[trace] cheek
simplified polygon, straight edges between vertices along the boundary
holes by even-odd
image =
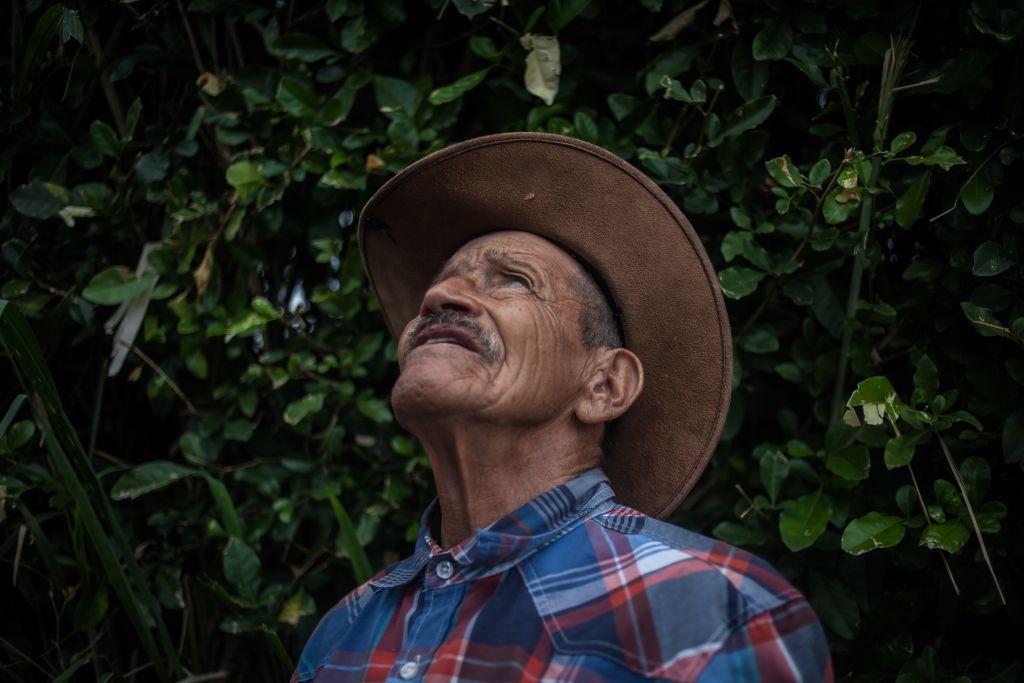
[[[547,403],[554,399],[562,400],[566,395],[574,394],[580,378],[576,377],[574,360],[576,349],[568,335],[572,332],[560,317],[565,314],[549,305],[534,307],[526,312],[516,327],[519,331],[507,344],[508,353],[504,370],[507,374],[505,382],[500,382],[511,395],[528,397],[532,400]]]

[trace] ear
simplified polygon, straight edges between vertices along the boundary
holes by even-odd
[[[641,393],[643,386],[643,366],[638,357],[627,349],[622,348],[602,350],[591,375],[585,384],[575,410],[576,417],[586,424],[596,424],[610,422],[625,413]]]

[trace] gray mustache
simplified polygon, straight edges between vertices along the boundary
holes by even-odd
[[[430,326],[441,324],[460,328],[470,333],[476,341],[484,358],[489,362],[497,361],[498,355],[497,344],[493,338],[477,321],[473,315],[460,311],[444,310],[439,313],[423,316],[406,336],[407,347],[411,345],[415,338]]]

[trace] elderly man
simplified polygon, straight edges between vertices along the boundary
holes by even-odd
[[[833,677],[822,627],[802,595],[764,561],[732,547],[659,520],[674,509],[706,465],[725,420],[731,381],[731,336],[713,269],[692,227],[667,196],[631,165],[600,148],[570,138],[536,133],[509,133],[470,140],[428,156],[391,179],[366,205],[359,226],[364,265],[398,345],[400,373],[391,396],[395,416],[422,442],[435,474],[438,495],[424,510],[414,553],[357,588],[325,615],[306,646],[292,680],[824,681]]]

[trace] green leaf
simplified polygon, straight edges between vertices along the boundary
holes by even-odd
[[[552,31],[556,33],[561,30],[584,9],[590,2],[590,0],[549,0],[546,16],[549,25]]]
[[[225,425],[222,433],[225,440],[244,442],[248,442],[252,437],[254,430],[252,424],[247,420],[241,419],[239,420],[230,420]]]
[[[776,335],[767,329],[763,328],[757,328],[746,334],[740,339],[740,347],[747,352],[758,354],[762,354],[771,353],[777,351],[780,347],[779,341]]]
[[[288,33],[278,37],[273,41],[271,51],[281,57],[306,62],[313,62],[334,55],[335,51],[313,36],[305,33]]]
[[[898,198],[896,205],[896,221],[899,226],[905,229],[910,228],[921,214],[925,198],[929,189],[932,172],[928,171],[919,176],[908,188],[904,194]]]
[[[930,549],[940,549],[952,554],[959,552],[963,547],[969,538],[969,532],[967,528],[958,522],[948,521],[943,523],[933,523],[928,525],[922,533],[919,544]]]
[[[179,465],[170,461],[158,460],[145,463],[130,470],[118,479],[111,491],[111,498],[115,500],[131,500],[143,495],[163,488],[180,480],[198,474],[197,470]]]
[[[364,548],[359,544],[356,530],[346,510],[334,494],[329,491],[325,491],[326,495],[338,522],[342,547],[352,563],[353,570],[357,583],[362,584],[369,580],[372,576],[372,569]]]
[[[163,180],[166,175],[170,165],[170,155],[165,151],[159,150],[142,155],[134,167],[137,178],[144,183],[151,183]]]
[[[330,170],[321,177],[320,181],[320,185],[337,189],[365,189],[367,177],[365,173],[356,172],[350,169],[340,168],[336,168]]]
[[[348,0],[327,0],[326,7],[326,12],[328,17],[331,22],[335,22],[343,16],[348,8]]]
[[[1008,417],[1004,425],[1002,435],[1002,448],[1004,463],[1024,463],[1024,409],[1019,409]]]
[[[821,186],[828,179],[832,172],[831,165],[827,158],[822,158],[814,164],[809,172],[808,177],[809,182],[814,185]]]
[[[93,303],[104,305],[114,305],[134,298],[145,292],[150,287],[156,276],[155,272],[147,272],[137,279],[126,266],[111,266],[93,276],[89,283],[82,292],[82,297]]]
[[[496,47],[492,39],[484,36],[473,36],[469,41],[470,50],[475,54],[489,61],[496,61],[500,59],[502,53]]]
[[[402,110],[411,116],[415,113],[418,94],[416,88],[407,81],[397,78],[382,76],[375,76],[373,80],[376,102],[380,111],[386,113]]]
[[[997,242],[989,240],[978,246],[973,255],[972,273],[977,276],[984,277],[990,277],[1001,274],[1014,265],[1013,261],[1008,258],[1001,244]]]
[[[765,272],[742,266],[731,266],[718,272],[718,278],[723,294],[729,298],[740,299],[754,292],[759,282],[767,275]]]
[[[979,333],[983,336],[998,336],[1013,339],[1017,338],[1013,332],[999,321],[989,309],[975,305],[969,302],[961,302],[961,307],[965,315]]]
[[[765,162],[765,167],[772,178],[781,186],[791,188],[799,187],[804,184],[804,180],[799,170],[787,155],[784,155]]]
[[[577,137],[584,140],[595,143],[599,141],[600,132],[597,122],[588,114],[579,110],[574,116],[573,125]]]
[[[733,545],[743,547],[747,547],[764,545],[768,540],[764,532],[754,530],[747,526],[733,521],[722,521],[711,530],[714,537]]]
[[[832,507],[821,489],[797,499],[785,502],[779,520],[780,534],[785,545],[792,551],[796,552],[811,546],[824,532],[826,526],[832,515]]]
[[[319,97],[308,82],[298,80],[289,76],[283,76],[279,82],[275,98],[282,109],[293,116],[303,118],[314,118],[319,108]]]
[[[787,458],[781,453],[777,451],[770,451],[761,458],[759,466],[761,480],[774,506],[774,504],[789,473],[789,463]]]
[[[912,132],[902,132],[895,136],[890,143],[890,152],[896,154],[912,146],[916,141],[916,134]]]
[[[841,638],[854,639],[860,624],[860,616],[856,599],[843,580],[835,576],[823,574],[813,570],[811,574],[809,599],[815,611],[824,623]]]
[[[983,174],[979,173],[972,177],[964,187],[961,194],[961,198],[966,209],[971,213],[975,215],[979,215],[985,212],[990,205],[994,195],[994,189],[991,184]]]
[[[55,216],[66,206],[70,199],[70,195],[66,189],[56,184],[34,180],[30,183],[17,188],[10,194],[10,201],[16,210],[29,217],[43,220]]]
[[[933,488],[938,499],[944,510],[952,516],[960,516],[966,514],[966,506],[958,490],[951,482],[940,478],[933,481]]]
[[[264,633],[266,642],[278,661],[283,671],[294,671],[296,667],[295,663],[291,659],[276,632],[265,624],[261,624]],[[309,609],[307,614],[316,611],[311,597],[305,595],[301,589],[298,595],[303,596],[308,600],[309,606],[304,602],[303,609]]]
[[[886,442],[884,454],[884,461],[887,469],[893,469],[910,464],[913,458],[916,445],[920,439],[920,435],[905,435],[891,438]]]
[[[793,45],[793,34],[792,29],[786,20],[774,19],[768,22],[754,38],[752,46],[752,54],[755,60],[761,61],[782,59],[787,56]]]
[[[88,631],[98,626],[106,615],[109,607],[109,597],[105,582],[86,589],[83,595],[75,604],[74,630],[79,631]]]
[[[775,95],[770,95],[751,100],[738,107],[726,121],[717,135],[712,136],[709,130],[709,145],[714,146],[725,140],[736,137],[743,133],[756,127],[765,121],[776,107],[777,99]]]
[[[851,521],[844,530],[841,540],[841,546],[844,551],[853,555],[860,555],[875,549],[895,546],[902,540],[905,534],[905,528],[900,518],[873,511],[863,516]]]
[[[257,296],[252,299],[250,305],[253,310],[267,321],[276,320],[282,318],[282,313],[276,307],[276,306],[265,297],[261,296]]]
[[[430,93],[428,99],[431,104],[437,105],[457,100],[464,94],[473,89],[483,81],[490,69],[490,67],[470,74],[459,79],[450,85],[436,89]]]
[[[939,387],[939,382],[938,369],[935,363],[928,354],[922,354],[918,361],[913,377],[914,385],[919,388],[925,391],[927,396],[931,396],[935,394]]]
[[[392,414],[385,400],[367,396],[357,399],[357,408],[361,413],[377,423],[390,423],[393,419]]]
[[[992,160],[975,172],[962,189],[960,197],[967,211],[974,215],[981,215],[988,209],[992,202],[994,195],[993,174],[992,169],[998,169],[996,160]]]
[[[865,421],[870,425],[881,424],[885,415],[894,421],[898,419],[902,404],[888,379],[883,376],[876,376],[864,380],[859,383],[847,402],[847,406],[862,406]]]
[[[6,436],[6,444],[8,448],[12,450],[17,449],[26,444],[32,437],[36,431],[35,423],[31,420],[20,420],[12,424]]]
[[[965,162],[952,148],[942,145],[926,156],[912,156],[903,158],[903,160],[912,165],[938,166],[944,170],[948,170],[955,165],[964,164]]]
[[[137,97],[129,107],[125,117],[125,140],[130,141],[133,139],[138,122],[141,114],[142,106],[141,99]]]
[[[235,188],[243,199],[247,198],[267,183],[261,174],[260,165],[246,159],[234,163],[226,169],[225,177],[228,184]]]
[[[98,151],[107,156],[115,158],[120,154],[120,144],[116,133],[110,125],[102,121],[97,120],[92,122],[90,126],[90,134],[93,142]]]
[[[78,43],[83,44],[83,27],[77,10],[71,9],[67,7],[62,7],[61,30],[61,42],[66,43],[69,38],[74,38]]]
[[[826,463],[827,469],[843,479],[854,482],[864,480],[869,476],[870,458],[867,448],[859,445],[849,445],[829,454]]]
[[[238,537],[232,536],[225,547],[223,553],[223,568],[225,577],[245,598],[253,598],[256,594],[260,581],[260,570],[261,564],[259,558],[250,546]]]
[[[980,505],[988,493],[991,483],[991,469],[989,463],[983,458],[976,456],[970,456],[960,464],[959,469],[964,486],[971,502],[975,506]]]
[[[855,200],[840,202],[839,200],[845,191],[841,188],[834,188],[827,194],[823,205],[823,209],[822,213],[827,223],[831,225],[837,225],[847,220],[853,212],[859,205],[859,200]]]
[[[496,4],[497,0],[452,0],[452,3],[460,13],[470,18],[483,13],[489,10]],[[537,8],[542,10],[545,8]]]
[[[243,526],[234,504],[226,487],[222,482],[205,472],[198,472],[207,483],[210,492],[219,511],[223,527],[229,535],[241,537],[243,533]]]
[[[286,423],[292,425],[296,425],[309,415],[318,412],[322,409],[325,395],[321,393],[309,394],[300,399],[291,402],[286,406],[283,417]]]
[[[731,54],[730,73],[737,92],[743,100],[749,100],[763,95],[769,76],[769,65],[762,61],[753,60],[751,43],[741,38],[734,41],[734,46]]]

